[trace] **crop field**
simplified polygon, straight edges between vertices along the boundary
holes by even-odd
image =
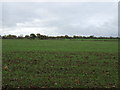
[[[102,88],[117,88],[118,86],[118,40],[36,40],[29,40],[25,39],[21,40],[15,39],[6,39],[2,40],[2,68],[3,66],[2,79],[3,87],[6,88],[37,88],[91,88],[95,87]]]

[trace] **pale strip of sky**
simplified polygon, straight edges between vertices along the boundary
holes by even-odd
[[[120,0],[0,0],[0,2],[116,2],[120,1]]]

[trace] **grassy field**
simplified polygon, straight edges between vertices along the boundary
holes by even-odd
[[[3,87],[15,87],[36,88],[36,87],[45,88],[89,88],[95,87],[102,88],[109,88],[114,87],[112,88],[118,87],[118,41],[116,40],[107,40],[109,41],[98,40],[94,41],[94,40],[45,40],[3,40],[2,43],[2,51],[3,73]]]

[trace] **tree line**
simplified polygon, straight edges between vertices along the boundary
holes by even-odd
[[[40,33],[36,34],[32,33],[33,34],[23,36],[23,35],[18,36],[9,34],[10,35],[6,35],[2,36],[0,34],[0,38],[5,39],[120,39],[120,37],[101,37],[103,36],[98,37],[92,36],[94,35],[88,36],[76,36],[78,35],[70,36],[66,35],[62,36],[49,36],[38,34]]]

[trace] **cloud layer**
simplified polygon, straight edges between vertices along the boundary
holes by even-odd
[[[85,35],[104,36],[118,36],[118,19],[117,2],[100,2],[102,3],[94,2],[88,2],[90,3],[84,2],[85,3],[80,2],[76,3],[78,2],[72,3],[68,2],[54,3],[56,2],[44,3],[32,3],[28,2],[18,3],[13,2],[9,3],[5,2],[7,3],[2,3],[2,13],[3,17],[1,18],[0,19],[2,22],[1,27],[0,25],[0,30],[4,30],[2,31],[2,35],[9,34],[14,34],[18,35],[22,34],[24,35],[32,33],[39,33],[51,36],[64,35]],[[3,29],[2,27],[3,25]]]

